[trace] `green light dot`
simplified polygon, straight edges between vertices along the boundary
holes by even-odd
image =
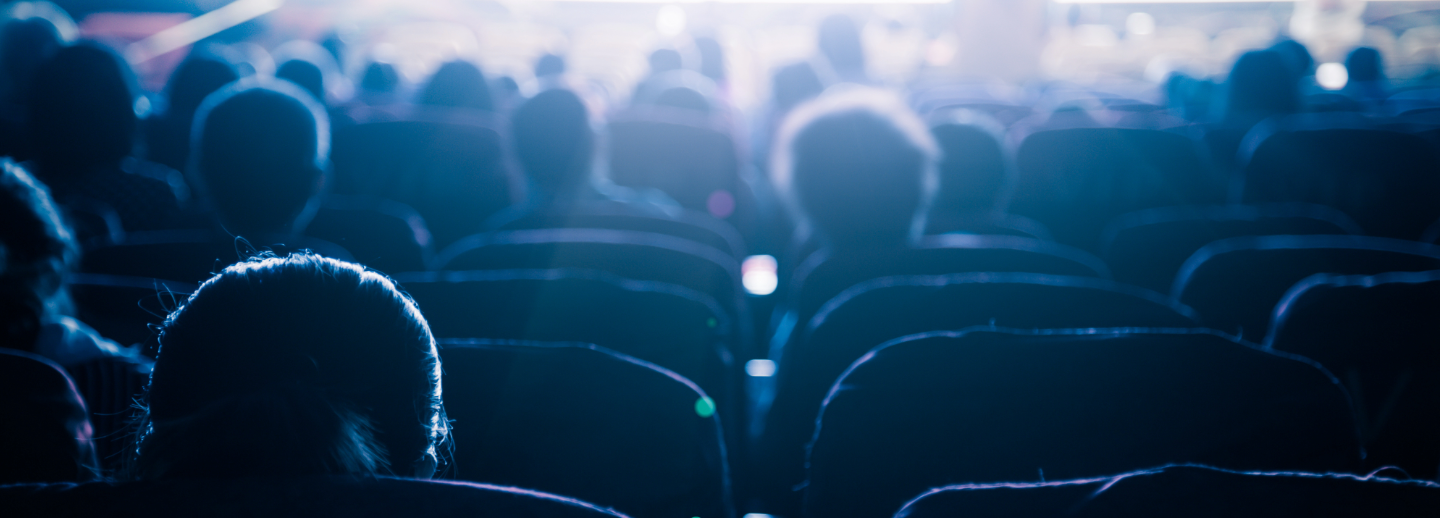
[[[717,326],[717,322],[715,318],[708,318],[706,322],[707,326],[710,328],[714,328]]]
[[[701,418],[709,418],[714,414],[716,410],[714,401],[708,397],[700,397],[695,404],[695,411]]]

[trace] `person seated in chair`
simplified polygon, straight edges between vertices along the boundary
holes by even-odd
[[[205,283],[164,321],[160,334],[160,349],[138,424],[130,476],[139,480],[277,477],[329,474],[431,478],[447,456],[448,424],[441,402],[440,361],[432,334],[416,305],[385,276],[355,264],[305,253],[284,256],[262,255],[228,267]]]
[[[780,194],[786,199],[797,218],[809,220],[821,242],[818,246],[840,249],[901,248],[923,233],[926,211],[938,187],[935,166],[939,151],[935,141],[921,120],[892,94],[871,89],[839,87],[842,91],[828,93],[793,110],[781,126],[773,159],[772,174]]]

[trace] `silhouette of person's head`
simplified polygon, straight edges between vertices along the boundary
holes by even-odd
[[[399,77],[393,65],[383,62],[372,62],[366,68],[361,80],[361,89],[368,92],[379,93],[394,93],[399,86]]]
[[[570,90],[552,89],[539,94],[522,104],[511,116],[512,132],[516,156],[534,183],[545,193],[552,197],[572,190],[584,184],[589,172],[594,146],[594,137],[584,102]]]
[[[457,60],[443,64],[430,79],[423,91],[420,102],[427,105],[467,108],[492,111],[496,108],[486,79],[479,67],[467,61]]]
[[[566,70],[566,64],[564,58],[558,55],[547,53],[537,60],[534,70],[534,74],[537,79],[542,78],[560,75],[564,74]]]
[[[391,280],[359,265],[300,252],[285,257],[264,255],[230,266],[201,285],[162,325],[157,357],[137,434],[138,450],[133,453],[133,473],[137,479],[214,478],[327,474],[384,474],[429,478],[434,472],[449,430],[441,402],[440,363],[432,333],[417,307]]]
[[[1254,122],[1269,116],[1296,112],[1300,109],[1298,84],[1289,67],[1279,53],[1267,50],[1246,52],[1237,60],[1227,80],[1227,106],[1225,114],[1227,121],[1242,122]]]
[[[711,109],[711,105],[707,98],[695,89],[683,86],[677,86],[665,89],[656,96],[654,103],[656,105],[679,108],[708,113]]]
[[[167,110],[167,115],[184,120],[187,130],[196,110],[207,96],[228,84],[239,79],[239,73],[233,65],[219,57],[206,54],[196,54],[187,58],[172,75],[169,81],[166,92],[169,104]]]
[[[116,165],[132,151],[137,123],[128,69],[114,53],[94,43],[81,43],[61,50],[39,67],[33,81],[28,126],[34,146],[38,173],[41,178],[48,179],[79,173],[99,167]]]
[[[818,30],[818,48],[834,70],[843,79],[849,80],[856,75],[863,75],[865,68],[865,56],[859,30],[854,20],[844,14],[834,14],[823,19]]]
[[[652,75],[679,69],[683,68],[683,60],[681,55],[678,51],[666,48],[662,48],[651,53],[648,59],[650,70]]]
[[[1382,55],[1375,49],[1368,47],[1361,47],[1351,51],[1344,63],[1349,75],[1349,80],[1361,82],[1372,82],[1385,80]]]
[[[1287,68],[1297,81],[1313,74],[1315,62],[1313,57],[1304,45],[1292,39],[1284,39],[1271,46],[1269,50],[1278,53],[1284,61]]]
[[[782,124],[774,153],[774,175],[777,187],[799,213],[811,220],[828,245],[843,247],[898,246],[922,232],[925,210],[937,188],[934,164],[940,150],[923,123],[892,93],[857,88],[825,95],[794,110]]]
[[[7,98],[9,103],[23,105],[28,104],[30,85],[38,65],[50,58],[65,45],[55,25],[45,18],[32,17],[7,21],[0,29],[0,96]]]
[[[283,231],[304,208],[311,197],[319,191],[328,154],[328,120],[322,108],[302,89],[284,80],[259,81],[246,79],[233,84],[207,97],[197,112],[192,134],[192,178],[204,192],[227,229],[239,235],[259,235]]]
[[[30,352],[38,336],[41,321],[48,317],[69,312],[69,302],[62,277],[79,254],[72,235],[52,200],[46,186],[36,180],[8,158],[0,158],[0,224],[0,324],[0,346]]]
[[[772,94],[775,108],[782,111],[787,110],[822,93],[825,87],[813,68],[807,63],[802,62],[783,67],[774,73]]]
[[[276,78],[287,80],[304,89],[318,102],[323,104],[326,100],[326,93],[324,75],[320,67],[302,59],[292,59],[285,62],[278,67],[276,73]]]

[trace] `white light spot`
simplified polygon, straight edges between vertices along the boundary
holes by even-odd
[[[667,5],[660,8],[657,14],[656,23],[657,30],[663,35],[668,37],[678,35],[684,31],[686,26],[686,15],[684,11],[681,7],[674,5]]]
[[[1338,90],[1344,88],[1348,83],[1348,72],[1343,64],[1331,62],[1322,64],[1317,68],[1315,77],[1317,82],[1324,88],[1330,90]]]
[[[145,119],[150,115],[153,109],[151,101],[146,96],[139,96],[134,101],[132,110],[138,119]]]
[[[773,361],[766,359],[754,359],[747,362],[745,367],[747,374],[753,377],[772,377],[776,370],[776,366]]]
[[[1153,16],[1147,13],[1141,12],[1130,13],[1126,20],[1126,29],[1129,34],[1142,36],[1152,34],[1156,27],[1156,22]]]
[[[778,288],[778,265],[774,257],[769,255],[757,255],[747,257],[742,264],[742,285],[749,294],[760,296],[771,295]]]
[[[745,518],[773,518],[773,516],[769,514],[761,513],[748,513],[743,516]]]

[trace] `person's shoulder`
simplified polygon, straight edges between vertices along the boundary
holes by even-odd
[[[41,326],[40,335],[35,344],[35,353],[68,368],[103,358],[119,358],[140,362],[140,357],[133,346],[125,347],[105,337],[86,324],[72,317],[62,316],[44,322]]]

